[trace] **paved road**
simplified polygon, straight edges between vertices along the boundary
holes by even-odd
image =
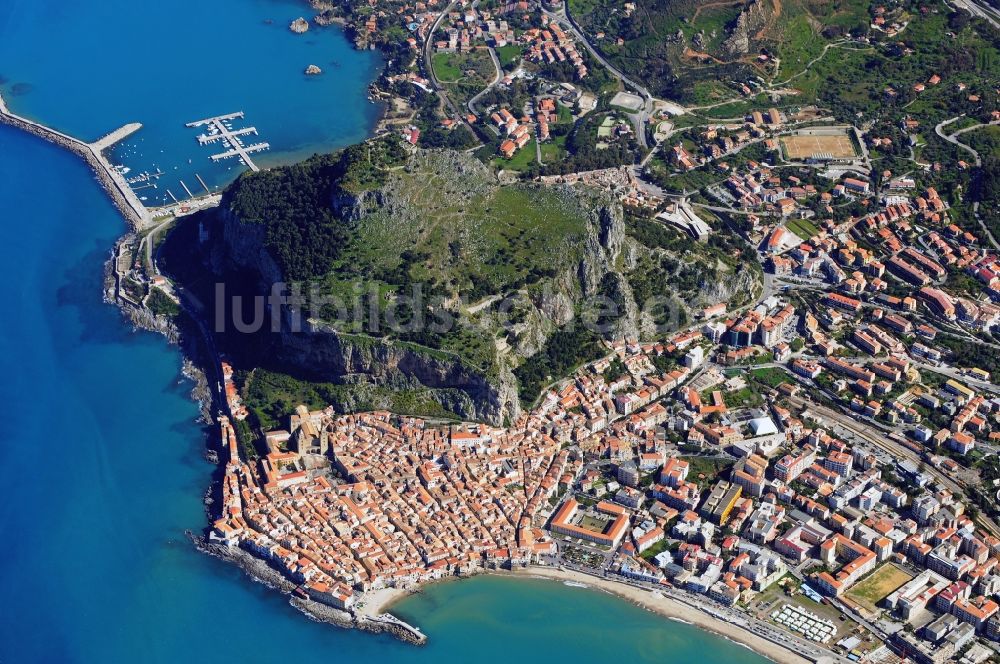
[[[996,28],[1000,28],[1000,11],[983,2],[978,2],[975,0],[953,0],[955,6],[965,9],[974,16],[982,18],[990,23]]]
[[[487,86],[468,101],[467,106],[470,112],[475,115],[479,114],[476,108],[479,99],[487,93],[500,81],[503,76],[503,71],[497,55],[493,47],[487,47],[496,71],[495,77]]]
[[[966,115],[963,114],[941,122],[935,126],[935,133],[944,140],[955,145],[971,154],[975,160],[975,164],[978,168],[982,165],[982,161],[978,152],[969,146],[959,141],[955,138],[958,132],[950,135],[944,133],[943,128],[948,125],[962,118]]]
[[[943,121],[935,126],[935,133],[944,140],[955,145],[971,154],[973,157],[977,168],[982,167],[982,160],[980,155],[975,149],[968,145],[959,141],[956,137],[967,132],[975,130],[985,126],[1000,124],[1000,121],[993,121],[986,124],[980,123],[957,131],[950,134],[945,134],[943,128],[965,116],[965,114]],[[1000,245],[990,230],[982,220],[979,215],[978,211],[979,207],[979,201],[973,202],[973,214],[981,228],[994,248],[1000,250]]]
[[[635,127],[635,131],[641,146],[645,149],[649,148],[646,132],[646,127],[648,119],[653,110],[654,98],[647,88],[631,79],[613,65],[589,42],[584,33],[577,25],[568,10],[568,5],[564,5],[564,11],[557,13],[542,9],[543,13],[548,17],[570,31],[585,47],[595,59],[626,86],[638,92],[644,99],[644,106],[638,113],[628,114]]]
[[[157,233],[170,223],[174,221],[174,217],[170,217],[149,231],[149,233],[141,240],[140,244],[144,244],[145,248],[146,264],[153,274],[160,274],[159,270],[153,258],[153,246],[155,243],[155,237]]]
[[[995,384],[971,378],[955,368],[938,366],[922,362],[914,359],[913,363],[919,367],[928,371],[940,374],[967,384],[979,390],[990,392],[994,394],[1000,393],[1000,388]]]
[[[695,202],[690,205],[708,210],[740,215],[760,214],[760,210],[744,210],[700,203]]]
[[[450,2],[438,16],[432,26],[424,43],[423,52],[425,69],[427,70],[428,76],[439,97],[448,108],[452,115],[456,116],[464,120],[464,116],[454,104],[450,98],[446,93],[440,81],[438,80],[434,71],[432,59],[432,49],[433,37],[441,22],[448,13],[452,11],[455,6],[455,2]]]

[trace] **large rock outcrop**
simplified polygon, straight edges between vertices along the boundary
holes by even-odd
[[[470,327],[455,341],[412,336],[356,333],[356,328],[324,318],[322,311],[307,311],[304,326],[283,315],[281,329],[254,349],[291,373],[317,380],[394,389],[428,388],[440,406],[463,417],[499,424],[517,418],[521,409],[514,369],[545,349],[549,339],[558,331],[581,319],[599,323],[599,334],[608,340],[660,338],[686,316],[685,309],[747,297],[757,286],[754,273],[746,269],[734,279],[718,256],[694,243],[647,247],[632,235],[620,204],[610,196],[560,185],[543,189],[499,184],[488,167],[466,154],[444,151],[417,151],[370,187],[346,186],[337,179],[321,192],[320,208],[333,210],[337,221],[354,237],[365,238],[364,250],[381,252],[371,266],[353,267],[352,278],[398,284],[400,255],[406,253],[422,271],[438,268],[423,279],[445,297],[443,307]],[[207,267],[219,280],[237,279],[246,293],[267,294],[274,283],[286,280],[280,262],[269,248],[267,216],[246,222],[224,204],[211,227]],[[513,221],[498,210],[514,193],[532,203],[545,197],[555,214],[571,212],[565,234],[544,236],[552,244],[525,278],[507,273],[492,294],[479,283],[472,304],[461,296],[469,281],[510,265],[512,251],[531,252],[519,235],[500,250],[483,248],[489,233]],[[648,309],[651,298],[675,308],[669,320]],[[378,298],[385,302],[398,297],[391,289]],[[472,355],[466,353],[465,338],[478,347]],[[516,192],[502,192],[504,186],[520,187]],[[477,258],[483,261],[483,271],[475,268]]]

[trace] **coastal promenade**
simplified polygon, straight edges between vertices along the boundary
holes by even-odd
[[[136,231],[141,231],[149,225],[151,220],[150,214],[129,186],[122,175],[103,154],[105,150],[133,133],[143,126],[139,123],[130,123],[115,130],[93,143],[88,143],[35,121],[23,117],[11,112],[0,94],[0,121],[21,129],[78,154],[91,166],[102,186],[111,198],[115,205]]]
[[[848,660],[833,653],[747,616],[739,614],[703,597],[695,597],[668,587],[611,577],[587,569],[531,565],[525,569],[512,572],[514,576],[522,575],[584,586],[614,595],[657,614],[693,625],[745,646],[771,660],[783,664],[804,664],[808,662],[822,662],[826,664],[848,664]]]

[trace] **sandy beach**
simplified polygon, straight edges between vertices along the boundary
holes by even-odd
[[[649,591],[609,579],[595,577],[575,571],[546,567],[533,566],[527,569],[512,572],[516,575],[579,583],[595,589],[607,592],[668,618],[680,620],[724,637],[748,647],[765,657],[781,664],[805,664],[810,661],[785,648],[736,626],[716,618],[676,600],[663,596],[656,597]]]
[[[540,566],[534,566],[513,571],[490,571],[485,573],[508,577],[515,576],[538,578],[555,581],[579,583],[593,589],[606,592],[670,619],[683,621],[738,643],[779,664],[806,664],[811,661],[771,641],[666,596],[655,596],[649,591],[610,579],[594,577],[580,572]],[[363,609],[359,612],[369,615],[376,615],[380,613],[392,613],[392,605],[411,594],[411,590],[389,588],[366,593]],[[443,580],[460,580],[455,577]]]
[[[384,588],[364,593],[363,598],[355,607],[356,612],[360,615],[367,616],[376,616],[383,613],[391,613],[390,607],[398,601],[409,595],[412,591],[399,588]]]

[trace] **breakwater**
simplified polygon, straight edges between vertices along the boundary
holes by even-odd
[[[148,212],[132,191],[122,176],[103,155],[103,150],[138,130],[142,125],[138,123],[128,124],[106,135],[96,142],[91,144],[11,112],[0,95],[0,122],[13,126],[72,152],[84,159],[94,172],[99,182],[114,204],[134,230],[142,230],[149,223],[150,217]]]

